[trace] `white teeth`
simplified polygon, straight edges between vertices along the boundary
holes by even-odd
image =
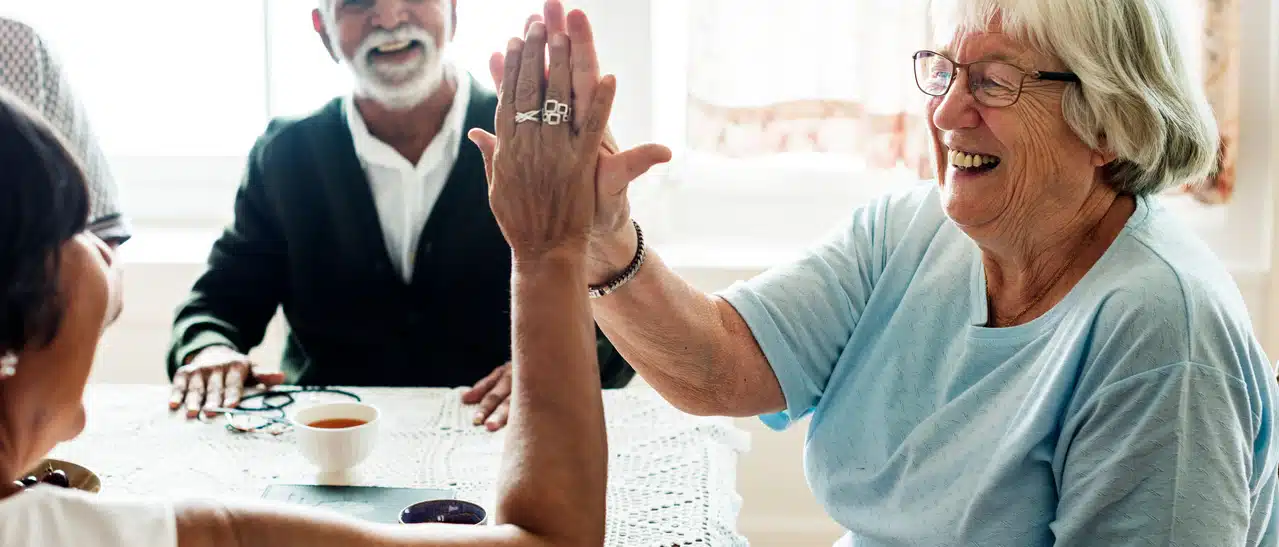
[[[408,48],[412,43],[412,41],[404,41],[388,43],[380,45],[375,48],[378,52],[385,53],[390,53],[402,50]]]
[[[997,163],[998,159],[992,156],[986,156],[978,154],[970,154],[958,151],[950,150],[948,153],[948,159],[950,164],[956,167],[967,168],[979,167],[984,165]]]

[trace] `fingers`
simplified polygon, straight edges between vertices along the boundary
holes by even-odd
[[[510,400],[509,398],[501,403],[494,411],[485,422],[486,429],[489,431],[497,431],[507,424],[509,417]]]
[[[504,72],[501,86],[499,90],[499,101],[495,130],[504,138],[511,138],[514,134],[516,123],[514,119],[516,114],[519,110],[516,99],[516,91],[520,68],[520,64],[524,45],[523,41],[517,38],[512,38],[508,43],[507,51],[504,58]]]
[[[613,135],[610,130],[606,130],[602,143],[602,148],[607,152],[611,154],[616,154],[620,149]]]
[[[210,370],[208,374],[204,408],[205,414],[211,416],[217,413],[215,409],[223,403],[225,373],[226,369],[222,367],[218,367]]]
[[[177,370],[174,375],[169,403],[169,410],[177,410],[185,400],[188,387],[188,382],[191,370],[184,367]]]
[[[202,405],[205,394],[205,384],[204,371],[200,370],[196,370],[190,375],[188,388],[186,394],[185,402],[186,414],[188,418],[195,418],[198,414]]]
[[[525,26],[524,24],[522,35],[527,35],[533,23],[538,22],[544,22],[543,14],[535,14],[529,16],[526,21]]]
[[[544,5],[544,17],[543,21],[547,28],[548,35],[552,36],[556,34],[565,33],[567,28],[564,5],[560,0],[548,0]]]
[[[542,106],[546,40],[545,26],[538,21],[531,25],[519,58],[519,66],[516,80],[506,80],[515,82],[515,93],[514,102],[517,112],[541,111]],[[537,123],[525,122],[516,125],[515,130],[516,134],[524,133],[530,136],[536,134]]]
[[[221,402],[221,406],[227,408],[232,408],[236,407],[242,398],[245,380],[249,373],[250,367],[245,363],[236,363],[229,366],[225,378],[225,388],[223,397]],[[213,403],[211,396],[209,403]]]
[[[616,89],[616,80],[611,74],[601,79],[584,119],[580,132],[580,144],[583,148],[579,149],[584,153],[595,152],[601,147],[606,130]]]
[[[502,376],[504,367],[498,367],[489,374],[480,380],[462,395],[462,404],[475,404],[479,402],[482,396],[489,392],[496,384]]]
[[[481,129],[473,128],[468,132],[468,136],[473,143],[480,149],[483,159],[486,175],[486,179],[491,187],[493,180],[493,159],[497,143],[497,138],[496,136]]]
[[[251,376],[259,383],[266,387],[270,387],[282,384],[285,382],[286,378],[285,374],[281,372],[277,372],[261,373],[254,371]]]
[[[549,108],[551,99],[556,101],[555,105],[563,104],[564,108],[544,112],[543,124],[544,138],[567,140],[573,123],[568,107],[572,103],[571,72],[569,59],[570,51],[569,38],[564,34],[554,34],[549,41],[549,68],[545,95]]]
[[[493,413],[502,403],[508,399],[511,391],[511,378],[509,372],[509,368],[507,368],[494,386],[483,398],[474,419],[474,425],[479,425],[489,419]]]
[[[505,67],[505,55],[501,52],[494,52],[491,56],[489,62],[489,68],[491,77],[494,83],[494,90],[501,90]]]
[[[574,10],[567,15],[566,24],[571,46],[572,88],[575,94],[574,113],[576,126],[581,128],[600,76],[598,57],[589,20],[581,10]]]

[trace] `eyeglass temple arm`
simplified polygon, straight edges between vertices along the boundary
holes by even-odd
[[[1031,74],[1036,78],[1042,80],[1058,81],[1080,83],[1081,81],[1079,77],[1075,74],[1070,72],[1049,72],[1039,71]]]

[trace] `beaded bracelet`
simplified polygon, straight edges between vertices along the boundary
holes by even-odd
[[[638,223],[633,218],[632,222],[637,236],[637,251],[631,263],[617,276],[603,285],[590,286],[587,291],[590,298],[599,298],[614,292],[632,279],[636,275],[644,261],[646,254],[646,248],[642,231]]]

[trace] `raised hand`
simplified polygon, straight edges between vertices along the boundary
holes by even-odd
[[[516,262],[535,261],[561,252],[576,257],[585,254],[595,220],[596,202],[595,176],[602,143],[615,92],[615,80],[608,76],[598,83],[586,108],[562,120],[542,115],[546,108],[571,102],[574,71],[587,68],[570,64],[570,38],[562,33],[550,37],[547,56],[548,31],[542,21],[530,24],[526,41],[512,39],[507,49],[495,125],[497,136],[475,129],[468,134],[483,152],[489,183],[490,205]]]
[[[629,262],[635,250],[634,233],[629,221],[630,213],[627,191],[630,183],[656,165],[671,160],[671,152],[667,147],[656,144],[646,144],[620,152],[607,130],[596,174],[596,213],[591,229],[591,262],[594,266],[589,274],[593,282],[601,282]],[[549,0],[545,5],[544,14],[531,16],[526,24],[526,32],[533,23],[543,23],[550,35],[566,31],[571,42],[572,91],[576,124],[579,128],[583,122],[582,117],[600,82],[600,67],[590,22],[583,12],[576,10],[566,13],[560,0]],[[490,69],[496,85],[500,90],[504,77],[505,55],[496,52],[490,59]],[[491,144],[482,140],[477,142],[482,148]]]

